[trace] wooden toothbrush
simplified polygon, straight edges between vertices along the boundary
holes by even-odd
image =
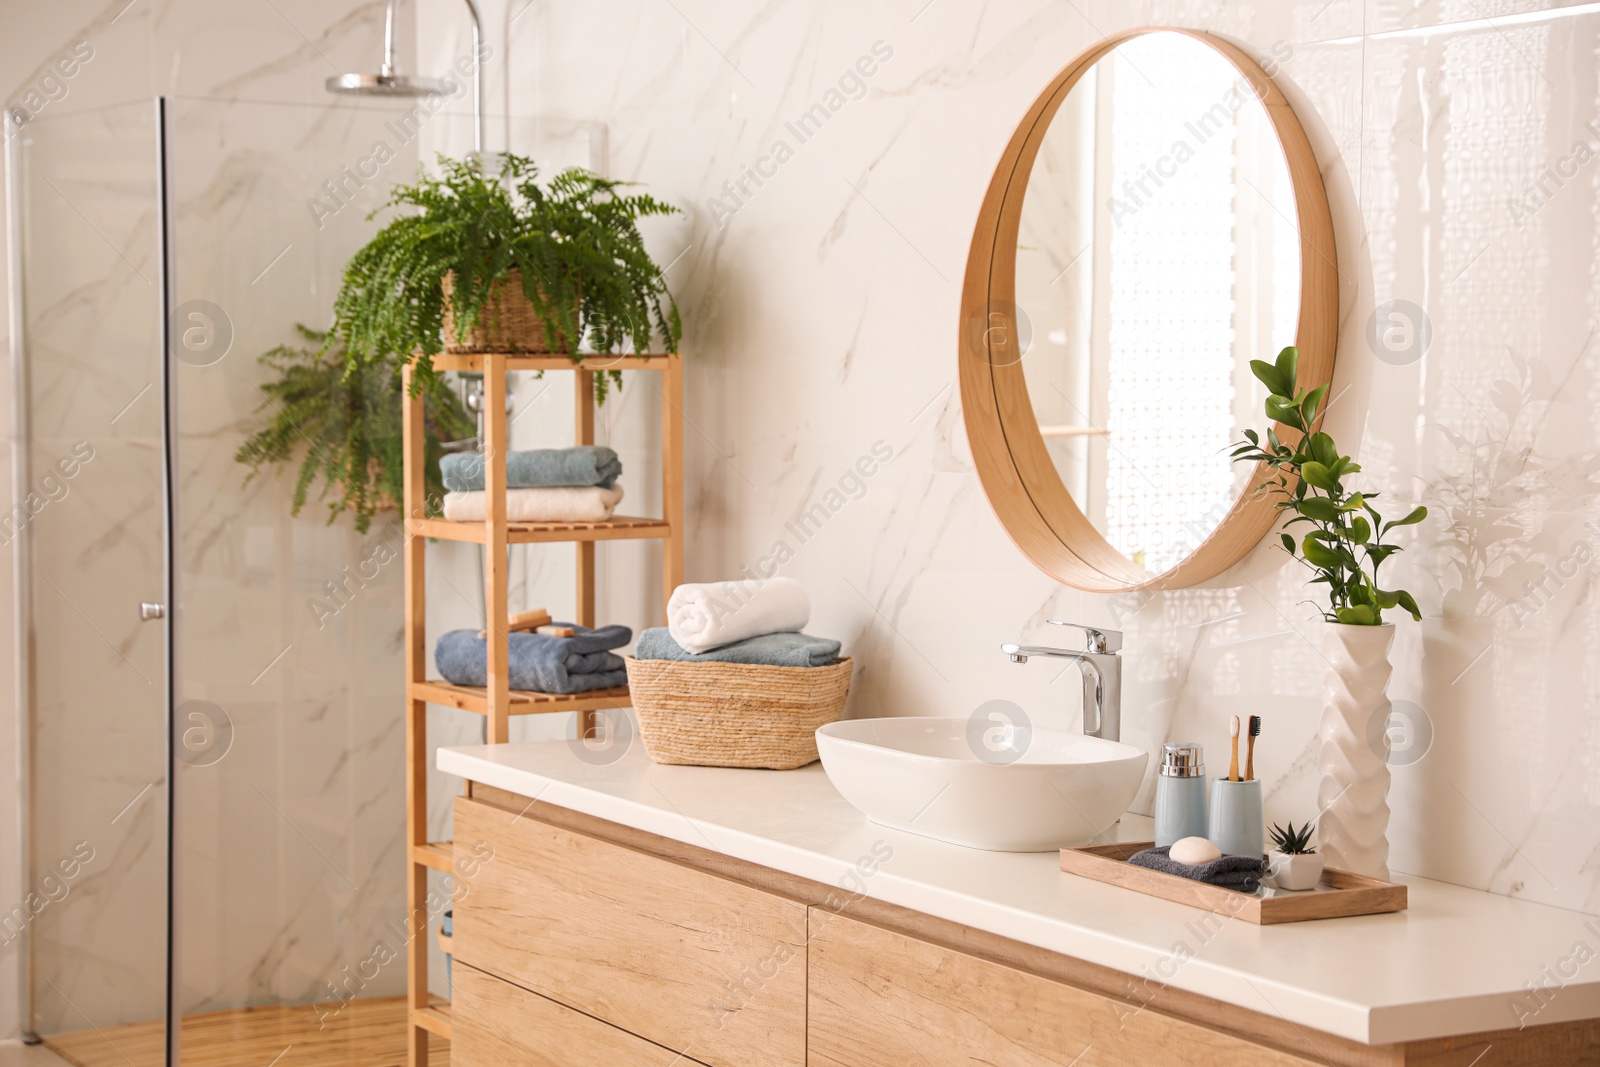
[[[1253,766],[1253,752],[1256,739],[1260,735],[1262,721],[1260,715],[1252,715],[1249,719],[1247,749],[1246,763],[1244,775],[1246,781],[1254,779]]]
[[[1241,722],[1239,715],[1233,715],[1230,721],[1231,746],[1232,752],[1228,782],[1240,782],[1239,765],[1239,742]]]

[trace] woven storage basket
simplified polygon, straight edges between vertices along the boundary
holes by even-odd
[[[639,660],[625,656],[631,697],[647,752],[657,763],[792,770],[818,759],[815,729],[841,717],[852,676],[852,660],[847,656],[826,667],[798,667],[662,660]]]
[[[463,340],[458,340],[453,310],[454,273],[446,274],[442,284],[444,299],[443,331],[445,352],[453,354],[488,353],[549,353],[557,351],[550,342],[543,322],[523,291],[520,270],[514,270],[494,283],[476,324],[468,329]]]

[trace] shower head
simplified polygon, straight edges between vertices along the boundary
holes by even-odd
[[[351,73],[328,78],[325,84],[328,92],[345,95],[413,98],[446,93],[448,89],[441,80],[398,74],[368,73]]]
[[[324,84],[328,92],[343,95],[400,98],[412,98],[439,95],[453,95],[457,88],[445,80],[402,74],[397,68],[395,32],[399,0],[387,0],[385,11],[384,55],[379,73],[348,73],[328,78]],[[470,17],[473,61],[478,65],[473,77],[474,155],[481,158],[483,152],[484,122],[482,107],[482,67],[488,57],[482,45],[481,21],[474,0],[464,0]]]

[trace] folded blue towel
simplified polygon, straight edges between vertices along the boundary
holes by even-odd
[[[574,487],[602,486],[611,489],[623,468],[614,450],[604,446],[587,445],[567,448],[515,451],[507,452],[507,488]],[[485,488],[484,477],[485,456],[475,452],[445,454],[439,463],[445,488],[453,492],[481,491]]]
[[[656,627],[642,631],[633,656],[639,660],[673,660],[691,662],[721,662],[806,667],[829,666],[837,661],[841,648],[840,641],[792,632],[774,633],[750,638],[698,654],[688,653],[674,640],[666,627]]]
[[[523,632],[509,634],[510,689],[568,694],[626,685],[625,661],[610,650],[625,646],[632,638],[631,628],[618,625],[589,629],[569,623],[556,624],[575,628],[573,637],[555,637]],[[487,641],[472,630],[454,630],[441,635],[435,647],[435,664],[445,680],[457,685],[478,686],[487,685]]]

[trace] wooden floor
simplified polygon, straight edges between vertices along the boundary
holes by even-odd
[[[186,1017],[183,1022],[182,1061],[184,1067],[402,1067],[406,1064],[406,1015],[403,997],[354,1000],[324,1023],[320,1011],[314,1006],[277,1006],[227,1011]],[[164,1029],[161,1020],[54,1035],[43,1039],[46,1046],[77,1067],[163,1067]],[[448,1042],[434,1036],[430,1045],[430,1067],[448,1067]]]

